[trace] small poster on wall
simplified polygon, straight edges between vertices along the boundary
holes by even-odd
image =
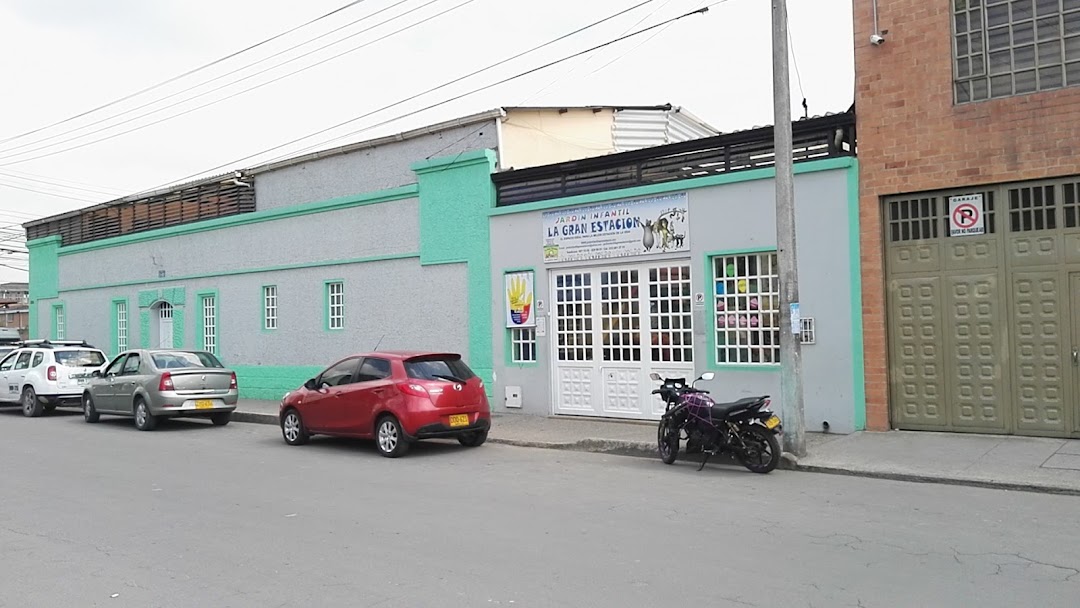
[[[533,308],[534,296],[534,273],[530,271],[510,273],[505,275],[504,302],[506,313],[506,324],[507,328],[528,327],[536,326],[535,312]]]

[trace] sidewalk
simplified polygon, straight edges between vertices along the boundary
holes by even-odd
[[[803,471],[861,476],[919,482],[967,485],[1004,489],[1080,495],[1080,441],[1023,437],[894,431],[885,433],[858,433],[847,435],[807,433],[807,457],[785,462],[786,468]],[[575,419],[498,413],[494,415],[489,442],[518,446],[592,452],[652,458],[657,458],[655,424],[591,419]],[[241,400],[233,417],[234,421],[278,424],[278,402]]]

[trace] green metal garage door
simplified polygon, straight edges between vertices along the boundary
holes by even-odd
[[[890,385],[890,404],[894,426],[900,429],[1018,434],[1063,437],[1080,436],[1078,372],[1080,313],[1080,178],[893,197],[884,201]]]

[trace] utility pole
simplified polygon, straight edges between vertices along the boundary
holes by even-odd
[[[788,47],[788,17],[786,0],[773,0],[772,24],[773,80],[774,112],[775,196],[779,276],[780,280],[780,332],[781,392],[783,433],[783,450],[800,457],[805,455],[805,424],[804,417],[798,275],[794,197],[793,153]]]

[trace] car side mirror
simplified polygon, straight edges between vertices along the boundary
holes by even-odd
[[[715,377],[715,373],[713,372],[706,372],[701,375],[699,379],[701,380],[708,381],[712,381]]]
[[[658,373],[654,372],[649,375],[651,380],[655,381],[659,381],[662,379],[660,375]]]
[[[101,375],[102,375],[100,370],[95,370],[91,373],[91,377],[101,377]]]
[[[303,385],[305,389],[312,391],[317,390],[317,387],[315,379],[309,379]]]

